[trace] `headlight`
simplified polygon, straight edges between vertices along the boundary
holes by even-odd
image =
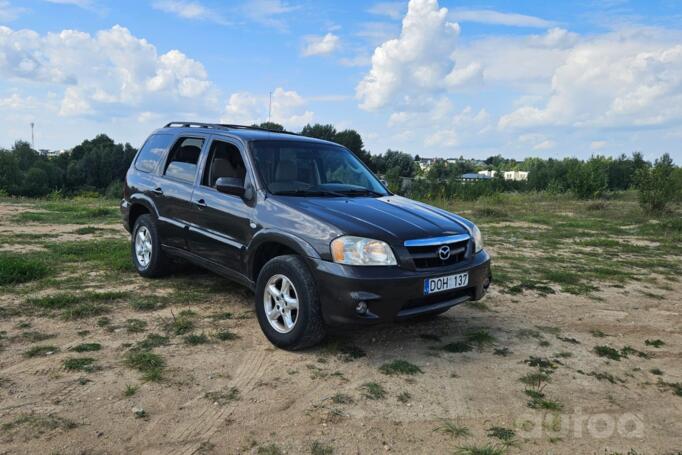
[[[369,266],[396,265],[396,259],[389,245],[383,241],[353,236],[344,236],[336,239],[331,242],[331,251],[334,262],[350,265],[364,265]]]
[[[475,248],[475,252],[477,253],[483,249],[483,242],[481,233],[479,229],[476,225],[473,225],[472,229],[472,233],[474,240]]]

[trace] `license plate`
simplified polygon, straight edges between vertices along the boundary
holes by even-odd
[[[469,276],[467,272],[441,277],[425,279],[424,282],[424,295],[428,295],[467,286]]]

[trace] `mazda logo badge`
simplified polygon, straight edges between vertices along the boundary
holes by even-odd
[[[444,245],[439,248],[438,253],[440,259],[443,260],[447,260],[450,256],[450,248],[448,245]]]

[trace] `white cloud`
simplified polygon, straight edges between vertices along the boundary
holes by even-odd
[[[314,113],[306,109],[307,101],[295,91],[287,91],[278,86],[272,94],[272,108],[270,120],[291,129],[298,129],[307,124],[312,122],[314,118]],[[268,120],[268,96],[258,96],[248,92],[239,92],[231,95],[220,121],[227,123],[245,124],[260,123]]]
[[[556,144],[554,141],[550,140],[545,140],[533,146],[533,150],[535,150],[539,151],[548,150],[554,148]]]
[[[0,75],[19,81],[30,81],[64,86],[64,94],[61,103],[60,114],[64,116],[76,116],[102,112],[108,112],[122,114],[126,111],[148,108],[159,110],[179,106],[186,107],[200,105],[206,109],[212,85],[202,64],[175,50],[159,55],[155,47],[144,39],[136,38],[125,28],[118,25],[91,35],[80,31],[70,30],[42,35],[30,30],[15,31],[6,27],[0,27]]]
[[[284,16],[298,9],[300,7],[291,5],[281,0],[250,0],[246,2],[242,8],[243,13],[252,20],[261,24],[283,31],[287,29],[287,24],[283,17]]]
[[[598,140],[600,141],[592,141],[590,144],[590,148],[593,150],[598,150],[602,149],[608,145],[608,142],[603,140]]]
[[[459,145],[459,139],[455,131],[451,130],[439,130],[427,136],[424,141],[424,145],[430,147],[434,147],[434,146],[447,148],[452,147]]]
[[[73,5],[85,9],[89,9],[93,7],[93,3],[92,0],[44,0],[50,3],[68,5]]]
[[[311,35],[304,38],[304,46],[301,52],[303,56],[308,56],[327,55],[335,51],[339,46],[340,38],[332,33],[328,33],[323,36]]]
[[[418,97],[439,92],[449,88],[452,84],[461,85],[477,73],[471,69],[462,71],[450,57],[454,50],[459,32],[459,25],[447,21],[447,8],[439,8],[437,0],[411,0],[408,6],[408,11],[402,23],[402,30],[399,38],[388,40],[375,49],[372,59],[372,67],[356,88],[356,94],[361,102],[360,107],[367,110],[376,110],[390,103],[403,104],[410,97]]]
[[[209,21],[224,25],[229,22],[219,13],[209,8],[198,2],[181,0],[157,0],[152,5],[155,9],[176,15],[185,19]]]
[[[25,8],[13,6],[8,0],[0,0],[0,22],[10,22],[16,19],[21,15],[26,12]]]
[[[554,71],[551,81],[551,91],[543,106],[525,105],[500,118],[499,126],[503,128],[520,128],[553,125],[579,127],[610,127],[662,125],[669,122],[682,120],[682,43],[668,41],[642,30],[635,33],[616,32],[583,40],[570,49],[561,65]]]
[[[388,2],[381,2],[374,5],[368,9],[368,12],[372,14],[386,16],[392,19],[396,20],[401,19],[405,11],[406,3],[405,1],[390,1]]]
[[[450,18],[455,21],[462,22],[470,22],[509,26],[518,27],[526,27],[547,28],[553,25],[552,21],[545,20],[537,17],[513,13],[505,13],[493,10],[457,9],[453,9],[450,14]]]

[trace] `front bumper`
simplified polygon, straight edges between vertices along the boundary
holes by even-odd
[[[479,300],[484,296],[491,280],[490,263],[490,256],[483,250],[467,260],[450,267],[416,271],[403,269],[397,266],[387,267],[361,267],[344,265],[317,259],[311,259],[313,272],[317,282],[324,320],[328,325],[359,324],[368,324],[412,317],[438,312],[455,305],[471,300]],[[424,279],[465,272],[469,271],[469,281],[467,287],[424,296]],[[366,302],[368,310],[365,314],[360,314],[355,310],[360,302]]]

